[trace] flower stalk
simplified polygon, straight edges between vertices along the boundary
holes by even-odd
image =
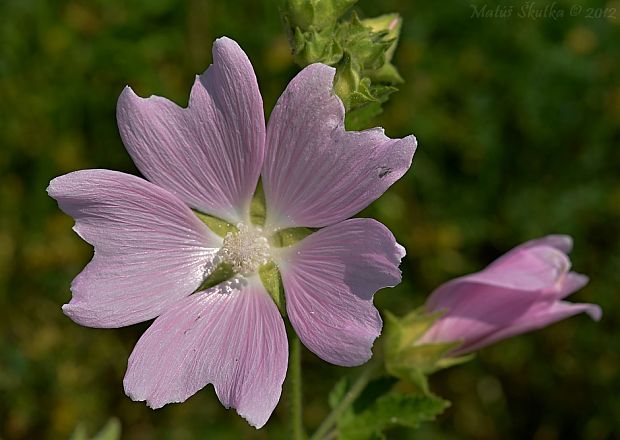
[[[366,387],[366,386],[384,360],[374,356],[363,368],[359,375],[349,390],[344,397],[339,403],[323,421],[309,440],[324,440],[331,437],[331,429],[335,426],[342,415],[353,403]]]
[[[287,379],[288,383],[290,414],[290,426],[291,438],[294,440],[305,440],[306,436],[303,424],[303,395],[302,380],[301,357],[301,342],[289,323],[288,328],[290,353],[289,358],[289,370]]]

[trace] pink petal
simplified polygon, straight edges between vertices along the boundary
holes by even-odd
[[[126,393],[135,401],[146,401],[151,408],[159,408],[169,403],[182,402],[211,382],[224,407],[232,407],[253,426],[260,428],[267,422],[279,399],[287,368],[288,347],[284,324],[277,308],[255,276],[250,279],[230,281],[184,299],[157,319],[139,340],[130,357],[124,383]]]
[[[557,299],[562,299],[566,297],[575,292],[583,287],[589,282],[589,278],[585,275],[574,272],[569,272],[560,284],[557,295]]]
[[[572,249],[573,245],[573,238],[567,235],[555,234],[557,235],[548,235],[544,237],[528,241],[518,246],[509,252],[513,252],[517,250],[524,249],[537,246],[548,246],[553,247],[566,254],[570,253]]]
[[[559,321],[583,312],[587,313],[590,317],[596,321],[600,321],[602,314],[601,308],[598,305],[581,303],[571,303],[560,301],[555,302],[540,302],[535,305],[511,324],[491,333],[484,337],[462,346],[456,350],[451,354],[456,356],[475,351],[483,347],[508,338],[545,327]]]
[[[525,313],[539,300],[540,296],[538,292],[525,291],[488,284],[470,283],[463,278],[442,286],[431,297],[427,303],[427,310],[431,312],[445,310],[446,314],[435,323],[427,333],[417,343],[464,341],[478,340],[497,330],[509,325]],[[441,297],[435,296],[439,292]]]
[[[120,133],[127,149],[141,173],[151,181],[171,191],[193,208],[233,222],[244,219],[248,216],[250,202],[258,181],[264,153],[265,127],[262,100],[253,69],[246,55],[234,41],[224,37],[217,40],[213,46],[213,63],[203,75],[197,77],[191,92],[188,108],[184,109],[163,97],[140,98],[127,86],[118,100],[117,116]]]
[[[135,176],[108,170],[85,170],[71,173],[52,180],[47,190],[50,196],[57,200],[61,209],[76,220],[74,230],[96,249],[92,260],[74,280],[71,288],[73,296],[69,304],[63,305],[63,311],[77,323],[93,327],[119,327],[151,319],[157,316],[178,300],[194,292],[200,285],[216,249],[221,242],[192,212],[184,203],[167,191]]]
[[[397,285],[402,279],[398,266],[405,253],[403,248],[397,244],[391,232],[382,224],[370,219],[353,219],[319,230],[291,247],[282,249],[278,262],[286,294],[286,303],[288,315],[296,332],[306,347],[325,360],[338,365],[353,366],[366,362],[372,356],[371,349],[373,342],[381,332],[382,322],[379,314],[373,304],[373,295],[380,288]]]
[[[566,275],[570,267],[570,261],[567,256],[552,246],[541,245],[510,252],[497,259],[482,271],[467,275],[447,282],[434,291],[427,301],[427,309],[436,310],[447,307],[453,302],[453,296],[457,294],[458,286],[465,284],[472,284],[482,286],[495,286],[497,292],[502,292],[506,289],[514,289],[524,291],[535,292],[544,289],[550,289]]]
[[[515,247],[496,259],[491,265],[501,265],[505,260],[509,260],[515,256],[515,255],[536,247],[551,247],[564,254],[568,254],[572,250],[573,244],[572,236],[557,234],[555,235],[549,235],[539,238],[530,240]]]
[[[385,136],[382,129],[376,128],[359,132],[346,132],[344,128],[344,110],[341,100],[331,91],[335,69],[322,64],[313,64],[302,70],[290,83],[278,101],[270,117],[267,132],[267,146],[262,177],[268,209],[267,228],[299,226],[320,227],[336,223],[354,215],[380,196],[408,170],[416,147],[416,140],[412,135],[402,139],[391,139]]]

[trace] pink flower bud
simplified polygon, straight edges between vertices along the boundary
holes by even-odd
[[[567,254],[572,249],[572,240],[569,236],[551,235],[524,243],[497,259],[482,271],[451,280],[437,288],[428,299],[426,306],[427,312],[446,311],[423,336],[417,344],[463,341],[461,345],[449,354],[453,356],[467,354],[498,341],[543,327],[584,311],[597,321],[602,317],[599,305],[571,303],[562,300],[589,282],[586,276],[570,271],[571,264]]]

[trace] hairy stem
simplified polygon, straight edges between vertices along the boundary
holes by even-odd
[[[336,424],[341,415],[343,414],[362,392],[381,363],[373,359],[366,364],[353,384],[340,402],[324,420],[309,440],[323,440],[329,438],[333,438],[333,433],[329,432]]]
[[[306,436],[303,425],[303,415],[301,363],[301,344],[299,338],[291,328],[289,332],[290,337],[289,339],[290,355],[289,368],[287,380],[288,380],[288,385],[290,412],[290,422],[291,438],[294,440],[306,440]]]

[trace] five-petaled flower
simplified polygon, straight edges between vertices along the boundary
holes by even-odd
[[[76,222],[74,230],[94,247],[94,258],[72,283],[72,299],[62,310],[77,323],[93,327],[120,327],[156,318],[138,342],[129,359],[124,385],[127,395],[156,409],[170,402],[182,402],[211,382],[223,406],[233,407],[257,429],[265,424],[278,401],[287,368],[288,349],[284,321],[257,274],[262,264],[276,263],[285,290],[287,315],[303,344],[324,360],[342,366],[360,365],[370,359],[372,343],[381,332],[382,321],[371,300],[378,289],[400,283],[399,265],[405,252],[385,226],[371,219],[348,219],[377,198],[409,168],[416,146],[415,138],[390,139],[378,128],[357,132],[345,132],[343,103],[331,92],[335,69],[321,64],[309,65],[292,80],[277,103],[266,127],[257,80],[247,56],[234,41],[222,37],[213,44],[213,64],[193,85],[187,109],[160,97],[140,98],[128,87],[120,95],[117,112],[119,129],[126,148],[145,179],[109,170],[82,170],[52,180],[47,191]],[[278,247],[271,244],[274,233],[293,227],[323,228],[290,246]],[[249,207],[261,177],[267,210],[263,227],[252,224]],[[225,220],[237,227],[223,239],[212,232],[191,209]],[[221,262],[234,269],[236,276],[207,290],[196,291]]]
[[[551,235],[543,238],[530,241],[518,246],[496,260],[482,271],[458,278],[443,284],[433,292],[427,301],[426,308],[427,312],[445,311],[444,315],[436,321],[416,344],[460,342],[459,346],[449,353],[453,356],[466,354],[506,338],[541,328],[584,311],[597,321],[601,318],[601,310],[598,305],[570,303],[562,300],[588,283],[587,276],[570,271],[571,263],[567,255],[572,247],[572,238],[564,235]]]

